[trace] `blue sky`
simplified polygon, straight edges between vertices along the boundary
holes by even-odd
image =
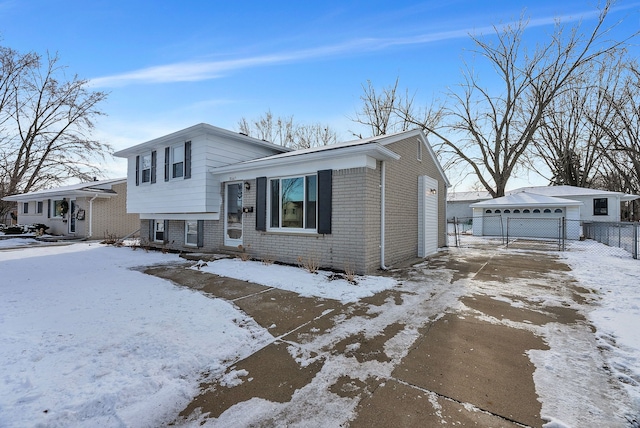
[[[108,115],[97,120],[96,136],[120,149],[202,122],[237,131],[240,118],[254,119],[269,109],[276,115],[291,116],[300,123],[322,122],[332,126],[343,140],[353,139],[350,131],[362,131],[351,119],[360,105],[363,84],[369,79],[378,88],[390,85],[399,77],[401,87],[417,92],[416,100],[426,104],[460,82],[463,59],[472,63],[470,34],[491,34],[491,25],[512,22],[524,13],[531,21],[526,43],[533,48],[537,38],[552,31],[554,17],[562,17],[563,22],[574,23],[581,19],[587,28],[595,22],[595,0],[490,1],[325,1],[321,2],[205,1],[100,1],[0,0],[0,44],[25,52],[57,52],[70,73],[91,80],[96,88],[110,93],[101,109]],[[610,22],[625,19],[615,32],[630,33],[640,28],[640,2],[620,0]],[[104,166],[109,176],[125,175],[123,160],[112,160]],[[478,67],[482,79],[491,82],[491,71]],[[532,174],[523,181],[544,185]]]

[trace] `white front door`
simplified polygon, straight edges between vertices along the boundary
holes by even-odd
[[[243,183],[227,183],[225,186],[225,206],[224,229],[224,245],[237,247],[243,243],[242,235],[243,237]]]

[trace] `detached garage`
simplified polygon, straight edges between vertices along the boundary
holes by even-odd
[[[584,203],[575,200],[546,196],[525,192],[521,192],[498,198],[475,203],[470,205],[473,210],[473,234],[477,236],[500,236],[507,235],[512,237],[547,238],[556,239],[562,235],[562,219],[566,219],[566,239],[580,239],[580,208]]]

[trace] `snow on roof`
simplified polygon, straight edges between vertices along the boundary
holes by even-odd
[[[472,207],[494,207],[531,206],[546,206],[550,207],[557,206],[576,206],[583,205],[583,203],[575,200],[542,195],[522,191],[518,193],[512,194],[489,200],[479,202],[469,205]]]
[[[533,193],[541,195],[557,197],[585,196],[610,195],[622,196],[624,200],[631,200],[640,198],[640,196],[633,195],[628,195],[622,192],[616,192],[604,190],[587,188],[565,185],[561,185],[557,186],[539,186],[525,187],[506,192],[509,194],[513,194],[521,192]],[[631,196],[631,199],[627,198]]]
[[[63,195],[83,193],[89,192],[94,193],[113,193],[112,186],[120,182],[126,182],[126,178],[117,178],[97,181],[85,182],[64,186],[20,194],[13,195],[3,198],[3,200],[13,201],[22,200],[42,198],[55,195]]]

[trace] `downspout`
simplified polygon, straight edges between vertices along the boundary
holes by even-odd
[[[384,160],[381,163],[381,211],[380,215],[381,221],[381,230],[380,234],[381,240],[380,250],[381,248],[380,261],[380,268],[383,270],[388,270],[388,268],[385,264],[385,200],[385,196],[386,190],[385,186],[386,178],[386,164]]]
[[[93,198],[89,200],[89,232],[87,238],[91,238],[92,236],[93,210],[93,201],[98,197],[98,193]]]

